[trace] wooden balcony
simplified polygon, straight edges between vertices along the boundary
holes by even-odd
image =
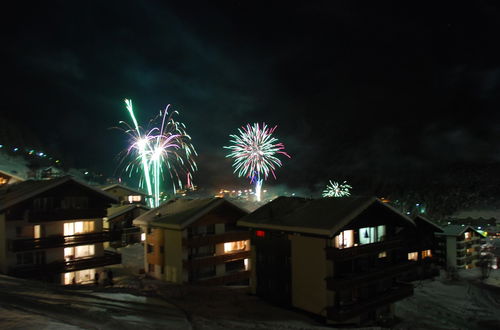
[[[247,258],[250,258],[250,251],[243,251],[239,252],[231,253],[221,255],[202,258],[189,260],[184,260],[183,265],[185,269],[190,270],[218,264],[222,264],[227,262],[234,261]]]
[[[45,264],[22,265],[13,267],[9,272],[9,275],[20,277],[33,277],[45,274],[53,274],[69,272],[106,266],[121,263],[121,255],[110,251],[106,251],[103,256],[83,258],[66,261],[59,261]]]
[[[381,252],[401,248],[403,245],[403,240],[399,239],[393,239],[374,243],[355,246],[353,247],[340,249],[331,247],[326,248],[326,253],[327,259],[334,260],[343,260],[366,256],[377,254]]]
[[[11,252],[16,252],[41,249],[76,246],[110,241],[121,240],[122,230],[115,231],[106,231],[91,233],[66,236],[59,235],[46,237],[42,238],[22,239],[8,240],[8,247]]]
[[[97,209],[63,209],[41,210],[27,210],[24,214],[24,219],[33,222],[40,222],[53,221],[66,220],[87,219],[102,218],[106,216],[106,208],[99,208]]]
[[[371,270],[369,269],[361,272],[349,274],[345,274],[341,277],[330,277],[326,279],[327,283],[327,289],[332,290],[337,290],[357,286],[361,284],[365,285],[371,282],[377,281],[385,278],[394,277],[409,271],[416,270],[418,266],[417,262],[406,262],[401,264],[382,267]]]
[[[409,284],[398,284],[398,286],[391,288],[389,291],[375,295],[367,299],[349,305],[336,307],[331,307],[327,308],[327,317],[334,321],[343,322],[359,315],[403,299],[413,295],[413,285]]]
[[[195,282],[196,284],[207,285],[223,285],[227,283],[239,282],[250,278],[250,271],[240,271],[242,272],[237,272],[217,277],[199,280]]]
[[[251,236],[251,232],[247,231],[237,231],[233,232],[228,232],[220,234],[209,235],[203,236],[198,236],[187,239],[183,239],[182,244],[186,247],[198,247],[206,245],[216,244],[236,241],[249,240]]]

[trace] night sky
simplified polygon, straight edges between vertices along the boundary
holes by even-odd
[[[409,183],[430,175],[438,178],[453,166],[472,167],[495,164],[500,161],[500,8],[495,1],[411,3],[368,1],[325,1],[293,6],[285,2],[223,1],[183,1],[176,4],[148,1],[53,1],[20,4],[3,10],[3,52],[7,59],[3,67],[3,91],[0,134],[7,142],[40,144],[75,167],[88,167],[112,176],[121,173],[115,156],[128,145],[125,133],[112,129],[121,120],[129,120],[123,98],[132,98],[141,122],[146,122],[169,103],[181,113],[177,118],[186,124],[199,154],[196,182],[203,186],[243,185],[247,182],[232,175],[231,160],[224,158],[230,134],[248,122],[263,122],[278,126],[275,134],[292,156],[277,173],[278,179],[269,183],[315,191],[322,190],[328,179],[350,182],[367,190],[387,182]]]

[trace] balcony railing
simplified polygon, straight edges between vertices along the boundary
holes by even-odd
[[[106,216],[106,208],[99,208],[97,209],[63,209],[41,210],[29,210],[24,213],[24,219],[33,222],[56,221],[61,220],[82,219],[101,218]]]
[[[413,285],[409,284],[400,284],[397,286],[392,288],[388,291],[374,296],[368,299],[354,303],[350,305],[338,307],[331,307],[327,308],[327,317],[332,320],[341,322],[350,319],[359,315],[383,306],[397,301],[413,295]]]
[[[60,235],[41,238],[23,239],[9,240],[9,250],[13,252],[17,252],[31,250],[53,248],[62,247],[66,247],[110,241],[120,240],[123,232],[121,229],[116,231],[105,231],[92,233],[73,235],[66,236]]]
[[[331,277],[327,278],[327,289],[332,290],[337,290],[341,289],[355,286],[359,284],[365,284],[385,278],[394,277],[398,275],[412,270],[416,270],[418,266],[418,262],[409,262],[411,261],[400,264],[388,266],[381,268],[369,270],[369,269],[361,272],[349,274],[343,274],[342,277]]]
[[[240,251],[242,252],[231,253],[215,256],[203,258],[188,260],[184,260],[183,263],[184,267],[189,270],[218,264],[222,264],[227,262],[234,261],[247,258],[250,258],[250,251]]]
[[[240,271],[242,272],[238,272],[225,275],[196,281],[197,284],[208,285],[223,285],[227,283],[239,282],[250,278],[250,271]]]
[[[201,246],[215,244],[229,242],[245,240],[249,240],[252,234],[248,231],[239,231],[237,232],[227,232],[219,234],[210,235],[202,236],[198,236],[187,239],[183,239],[183,246],[190,247],[199,247]]]
[[[80,258],[68,261],[60,261],[44,264],[23,265],[14,267],[9,271],[10,275],[21,277],[32,277],[44,274],[53,274],[69,272],[99,267],[121,263],[121,255],[110,251],[105,251],[104,256]]]
[[[403,241],[400,239],[394,239],[390,240],[384,241],[368,244],[364,244],[348,248],[339,249],[331,247],[326,248],[326,253],[327,259],[341,260],[370,255],[378,254],[379,252],[391,250],[399,248],[403,246]]]

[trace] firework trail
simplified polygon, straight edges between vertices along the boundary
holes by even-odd
[[[194,158],[197,154],[191,142],[191,137],[187,134],[185,125],[172,119],[179,112],[175,111],[168,115],[169,106],[150,122],[152,123],[161,117],[161,126],[150,129],[144,130],[139,126],[134,113],[131,99],[125,99],[126,107],[133,122],[133,126],[121,121],[120,123],[126,126],[125,132],[130,136],[132,142],[127,150],[127,155],[133,155],[133,161],[127,166],[126,170],[131,172],[135,166],[141,173],[141,177],[140,186],[146,186],[148,194],[153,197],[149,201],[150,207],[155,207],[159,206],[160,188],[165,168],[170,176],[175,194],[176,187],[182,187],[181,177],[186,173],[191,185],[191,173],[198,170]]]
[[[344,181],[342,184],[337,183],[339,182],[329,180],[329,183],[324,191],[323,190],[322,196],[325,197],[345,197],[350,196],[350,189],[352,189],[352,187]]]
[[[270,128],[264,123],[260,126],[257,122],[252,125],[248,124],[240,129],[238,129],[239,135],[229,135],[233,139],[229,141],[234,145],[223,147],[231,151],[226,157],[234,159],[233,165],[234,169],[234,173],[237,173],[239,177],[245,177],[249,178],[251,183],[255,184],[256,190],[257,201],[260,201],[260,196],[263,180],[266,180],[270,174],[276,179],[275,169],[282,166],[282,161],[275,155],[282,154],[291,158],[284,150],[285,146],[272,136],[277,126]]]

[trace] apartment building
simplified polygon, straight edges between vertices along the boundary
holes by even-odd
[[[232,203],[222,198],[206,198],[204,199],[175,199],[168,201],[157,208],[151,210],[134,220],[134,224],[142,227],[146,234],[145,249],[145,269],[147,274],[152,277],[175,283],[196,283],[214,285],[226,284],[247,283],[250,275],[249,269],[250,247],[250,232],[245,228],[236,227],[236,221],[248,213]]]
[[[268,300],[282,305],[295,307],[324,318],[328,323],[349,325],[369,323],[392,316],[394,302],[413,295],[413,286],[400,280],[417,269],[418,264],[412,257],[412,253],[416,248],[414,239],[417,234],[416,225],[412,220],[376,198],[358,198],[354,197],[311,199],[292,197],[279,197],[239,220],[238,225],[250,228],[252,249],[251,282],[252,292]]]
[[[436,253],[440,264],[447,269],[470,269],[475,267],[479,258],[480,246],[485,243],[484,237],[481,233],[470,226],[462,225],[450,225],[443,227],[443,233],[436,233],[438,244]]]
[[[116,203],[115,198],[98,189],[92,187],[67,176],[55,179],[39,181],[30,180],[0,187],[0,272],[14,276],[44,280],[64,284],[78,284],[89,283],[93,281],[95,273],[101,271],[103,266],[120,263],[120,256],[104,250],[103,243],[112,240],[115,233],[103,230],[102,221],[110,204]]]

